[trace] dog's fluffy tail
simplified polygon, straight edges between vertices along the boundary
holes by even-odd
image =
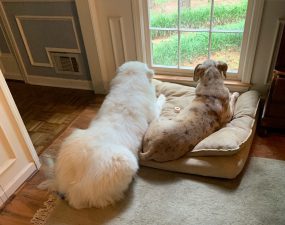
[[[44,181],[40,183],[37,187],[42,190],[56,191],[56,187],[54,177],[55,177],[54,172],[54,163],[53,159],[47,158],[43,164],[43,167],[42,165],[41,169],[44,173],[47,180]],[[50,166],[47,166],[48,165]]]
[[[55,180],[53,179],[48,179],[40,183],[37,187],[42,190],[56,191],[56,187]]]
[[[40,186],[47,187],[60,193],[64,194],[70,205],[75,208],[98,207],[104,207],[122,198],[138,168],[138,164],[136,156],[128,149],[123,146],[117,145],[112,145],[107,142],[105,144],[102,140],[98,140],[92,133],[87,130],[76,130],[72,135],[67,138],[61,147],[57,160],[55,168],[55,179],[47,181]]]

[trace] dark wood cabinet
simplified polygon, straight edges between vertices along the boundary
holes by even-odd
[[[285,72],[281,71],[275,70],[273,72],[273,76],[268,95],[267,96],[264,107],[261,120],[261,124],[263,128],[270,128],[268,127],[276,128],[280,128],[285,129]]]
[[[268,94],[265,103],[261,119],[261,126],[266,134],[267,128],[278,128],[285,129],[285,22],[279,22],[279,29],[275,46],[276,49],[272,60],[273,65],[272,72],[273,74]]]

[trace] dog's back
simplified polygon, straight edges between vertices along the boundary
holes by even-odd
[[[113,203],[121,199],[133,178],[138,168],[137,155],[138,149],[140,148],[143,135],[147,128],[149,121],[154,118],[156,98],[154,90],[151,84],[151,80],[153,73],[146,65],[138,62],[129,62],[120,67],[116,76],[112,82],[110,92],[106,97],[96,117],[91,123],[88,129],[84,130],[75,130],[62,144],[57,160],[55,168],[55,178],[52,183],[52,189],[64,194],[69,204],[75,208],[98,207],[103,207]]]
[[[201,80],[196,89],[196,97],[189,106],[181,110],[174,119],[168,121],[164,121],[163,124],[155,124],[160,121],[155,121],[150,125],[149,129],[154,129],[159,126],[161,135],[157,137],[150,136],[151,134],[147,132],[144,139],[143,147],[143,151],[140,155],[141,160],[153,160],[161,162],[177,159],[179,158],[189,151],[191,151],[196,144],[223,126],[231,118],[230,97],[229,90],[224,86],[223,75],[226,72],[227,68],[226,64],[218,65],[215,61],[209,60],[197,66],[194,72],[194,80]]]
[[[171,120],[165,121],[161,127],[160,136],[156,137],[150,137],[148,131],[146,134],[144,140],[143,149],[144,153],[140,153],[140,158],[143,160],[153,160],[163,162],[180,158],[187,152],[193,149],[196,144],[220,128],[222,124],[222,111],[227,109],[222,106],[222,102],[218,99],[205,97],[206,96],[197,96],[192,102],[190,106],[183,109],[180,112],[176,117]],[[154,123],[150,125],[149,129],[154,129],[158,125]]]

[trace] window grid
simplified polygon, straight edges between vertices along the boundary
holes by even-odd
[[[210,59],[211,55],[211,47],[212,41],[211,43],[212,31],[213,21],[214,5],[214,0],[211,0],[211,7],[210,18],[210,22],[209,20],[210,24],[209,32],[208,47],[208,59]]]
[[[180,25],[181,25],[180,22],[181,22],[180,19],[180,12],[181,0],[178,0],[178,52],[177,50],[178,56],[178,68],[180,68],[180,44],[181,46],[180,41],[181,36]]]
[[[194,28],[192,29],[184,28],[180,28],[180,31],[183,32],[210,32],[210,29],[198,29]],[[243,33],[243,30],[218,30],[212,29],[212,33]],[[164,31],[177,31],[178,33],[178,28],[165,28],[153,27],[148,28],[151,30]]]
[[[209,33],[208,48],[208,59],[210,59],[211,55],[211,41],[212,33],[244,33],[244,31],[242,30],[219,30],[213,29],[214,6],[214,0],[211,0],[210,21],[209,19],[210,24],[209,29],[198,29],[180,28],[181,24],[181,19],[180,21],[181,15],[180,17],[181,9],[181,0],[177,0],[178,4],[178,24],[177,28],[165,28],[153,27],[149,27],[149,30],[152,31],[176,31],[178,34],[178,48],[177,55],[178,53],[177,60],[178,58],[177,68],[179,69],[181,68],[180,63],[180,58],[181,32],[205,32]],[[152,66],[153,64],[153,58],[152,60]],[[168,66],[164,66],[162,67],[166,67]]]

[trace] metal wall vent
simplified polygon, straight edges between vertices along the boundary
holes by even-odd
[[[81,68],[80,62],[78,57],[79,56],[75,54],[57,53],[51,53],[52,55],[53,60],[55,69],[57,73],[62,74],[81,74],[80,68]]]

